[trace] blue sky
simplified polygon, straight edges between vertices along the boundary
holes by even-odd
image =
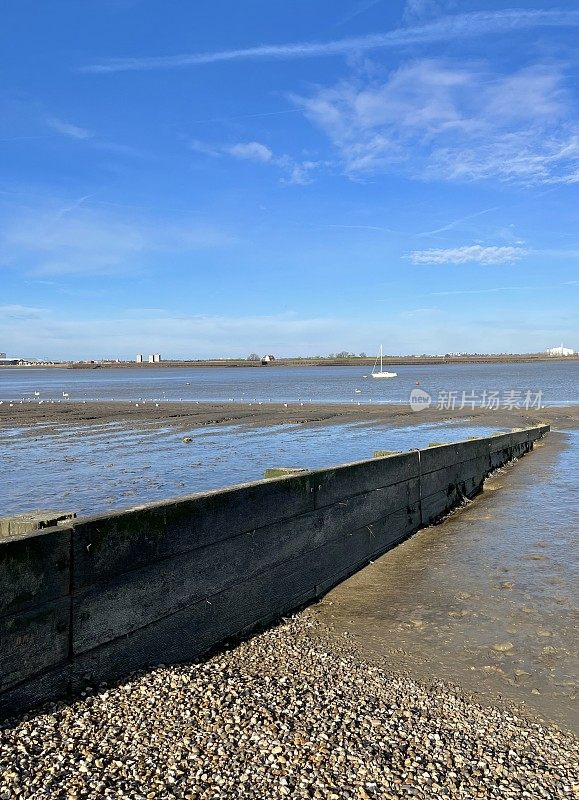
[[[11,354],[52,358],[133,357],[136,352],[161,352],[164,357],[246,356],[249,352],[312,355],[345,350],[374,352],[382,341],[387,353],[538,351],[560,343],[579,348],[577,317],[577,15],[574,2],[525,2],[524,8],[480,0],[195,0],[51,0],[7,0],[0,32],[0,349]]]

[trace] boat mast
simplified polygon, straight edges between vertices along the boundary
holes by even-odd
[[[381,343],[380,350],[380,371],[382,374],[383,370],[383,346]]]

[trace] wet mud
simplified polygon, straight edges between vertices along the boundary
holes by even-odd
[[[575,487],[579,466],[579,434],[554,432],[528,456],[495,474],[485,485],[482,495],[440,524],[423,530],[330,592],[315,608],[316,615],[338,636],[352,637],[365,655],[386,660],[390,669],[406,671],[423,681],[437,677],[455,684],[482,702],[507,702],[562,726],[577,730],[576,678],[577,674],[577,531],[579,519],[579,500]]]

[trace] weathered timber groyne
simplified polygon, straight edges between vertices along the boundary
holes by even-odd
[[[313,599],[419,529],[435,521],[467,497],[475,495],[490,471],[528,452],[550,428],[547,425],[256,482],[103,515],[0,540],[0,715],[5,716],[59,697],[73,696],[85,687],[117,679],[140,667],[197,658],[221,643],[271,621]]]

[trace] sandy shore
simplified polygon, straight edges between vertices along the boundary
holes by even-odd
[[[427,422],[451,421],[508,428],[547,423],[563,428],[576,428],[579,424],[579,406],[551,407],[540,409],[506,411],[502,409],[493,411],[485,409],[441,410],[433,408],[414,413],[407,404],[367,405],[348,404],[292,403],[287,404],[162,402],[157,405],[153,402],[106,402],[18,403],[11,404],[5,401],[0,407],[0,427],[25,427],[37,424],[50,425],[74,425],[119,422],[137,425],[142,423],[174,426],[179,429],[190,429],[196,426],[234,425],[263,426],[283,424],[341,424],[359,422],[378,422],[391,425],[415,425]]]

